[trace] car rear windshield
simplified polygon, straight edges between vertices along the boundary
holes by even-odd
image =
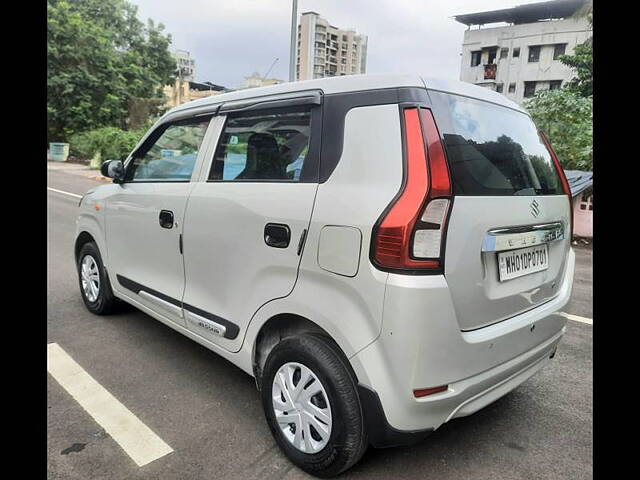
[[[443,137],[455,195],[478,196],[549,195],[562,194],[562,185],[553,161],[536,128],[529,116],[521,112],[487,102],[439,92],[430,92],[437,123]]]

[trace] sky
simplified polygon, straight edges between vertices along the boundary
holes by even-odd
[[[138,6],[138,17],[146,23],[147,18],[165,24],[166,32],[172,35],[172,49],[189,50],[196,63],[196,79],[236,89],[244,83],[244,78],[256,71],[264,75],[277,57],[277,62],[269,74],[270,78],[288,79],[291,0],[128,0]],[[453,20],[453,15],[507,8],[541,0],[298,0],[298,14],[314,10],[338,28],[352,28],[368,37],[367,73],[417,73],[427,76],[459,79],[463,35],[467,27]]]

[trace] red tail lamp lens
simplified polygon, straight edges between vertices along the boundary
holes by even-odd
[[[389,268],[408,269],[437,269],[441,267],[441,241],[448,208],[448,202],[443,210],[445,216],[439,224],[425,225],[425,215],[436,208],[428,209],[429,202],[433,199],[451,196],[451,182],[442,143],[431,111],[423,108],[411,107],[403,110],[406,163],[406,181],[402,191],[379,224],[374,237],[374,260],[378,265]],[[416,243],[411,256],[412,239]]]

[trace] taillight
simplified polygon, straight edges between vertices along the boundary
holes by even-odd
[[[401,191],[374,228],[372,256],[375,264],[384,268],[407,270],[440,270],[443,264],[443,247],[447,221],[451,205],[451,181],[442,144],[431,110],[423,108],[412,107],[403,109],[404,144],[406,159],[406,176],[404,185]]]
[[[569,184],[563,169],[554,151],[553,150],[549,141],[545,134],[540,130],[540,135],[545,145],[551,156],[555,166],[557,172],[561,181],[563,192],[568,196],[570,215],[570,230],[568,238],[571,242],[574,224],[573,211],[573,205],[572,196]]]

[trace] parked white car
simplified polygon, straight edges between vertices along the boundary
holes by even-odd
[[[256,379],[268,423],[277,443],[296,466],[318,476],[334,476],[356,463],[369,444],[379,448],[418,441],[450,419],[471,414],[514,389],[552,359],[565,329],[566,318],[557,313],[570,298],[575,258],[570,246],[572,222],[569,188],[556,156],[524,110],[498,93],[464,83],[411,76],[384,76],[330,78],[233,92],[183,104],[162,117],[124,162],[109,161],[102,170],[115,181],[88,191],[80,202],[75,249],[81,293],[89,311],[108,314],[119,301],[127,302],[234,363]]]

